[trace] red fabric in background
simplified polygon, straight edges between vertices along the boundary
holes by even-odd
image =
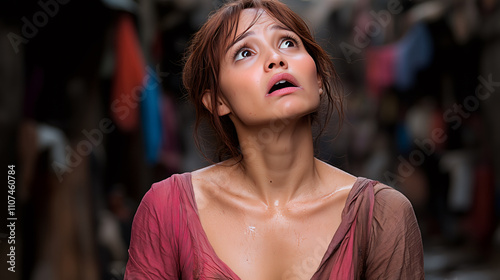
[[[117,19],[115,45],[115,68],[111,96],[111,113],[113,120],[119,128],[125,131],[132,131],[137,129],[139,124],[139,101],[141,97],[143,89],[143,82],[146,70],[145,62],[138,38],[136,29],[131,15],[124,13]]]
[[[387,45],[380,47],[375,47],[367,48],[366,53],[366,79],[369,92],[373,96],[378,99],[382,95],[385,90],[394,84],[395,74],[396,45]]]

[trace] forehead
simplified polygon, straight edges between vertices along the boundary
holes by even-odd
[[[270,16],[265,10],[261,9],[252,8],[250,9],[245,9],[241,11],[238,21],[238,27],[236,31],[237,36],[246,31],[249,31],[253,29],[259,28],[263,28],[268,27],[275,24],[282,24],[278,20]]]

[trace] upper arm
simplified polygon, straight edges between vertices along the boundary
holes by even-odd
[[[376,192],[373,212],[373,216],[366,267],[366,275],[367,279],[424,279],[423,262],[423,250],[420,230],[411,204],[406,197],[396,190],[386,187],[382,187]]]
[[[158,190],[153,187],[144,196],[137,210],[133,221],[130,245],[129,250],[129,259],[126,268],[125,279],[178,279],[178,261],[175,238],[173,230],[175,221],[173,221],[167,210],[171,205],[169,202],[169,194],[162,190]]]

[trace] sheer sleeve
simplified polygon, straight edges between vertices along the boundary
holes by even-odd
[[[175,226],[179,223],[175,218],[176,207],[172,200],[174,188],[166,188],[157,183],[145,194],[137,210],[133,221],[130,245],[129,250],[129,259],[126,268],[124,280],[147,279],[180,279],[179,274],[178,253],[174,231]]]
[[[406,197],[396,190],[379,184],[375,189],[375,199],[373,211],[373,217],[367,258],[366,263],[366,279],[424,279],[423,256],[423,250],[421,236],[415,215],[411,204]]]

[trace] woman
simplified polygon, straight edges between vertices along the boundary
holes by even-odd
[[[327,112],[340,107],[340,92],[334,92],[335,73],[330,59],[313,39],[304,22],[286,6],[276,1],[260,0],[240,0],[225,5],[212,15],[192,40],[184,70],[184,84],[197,109],[197,124],[207,118],[219,141],[217,151],[222,161],[200,170],[173,176],[152,186],[143,199],[135,215],[125,279],[419,279],[423,279],[423,259],[421,237],[411,205],[405,197],[393,189],[370,180],[356,177],[314,158],[312,127],[320,112],[320,104],[326,104]]]

